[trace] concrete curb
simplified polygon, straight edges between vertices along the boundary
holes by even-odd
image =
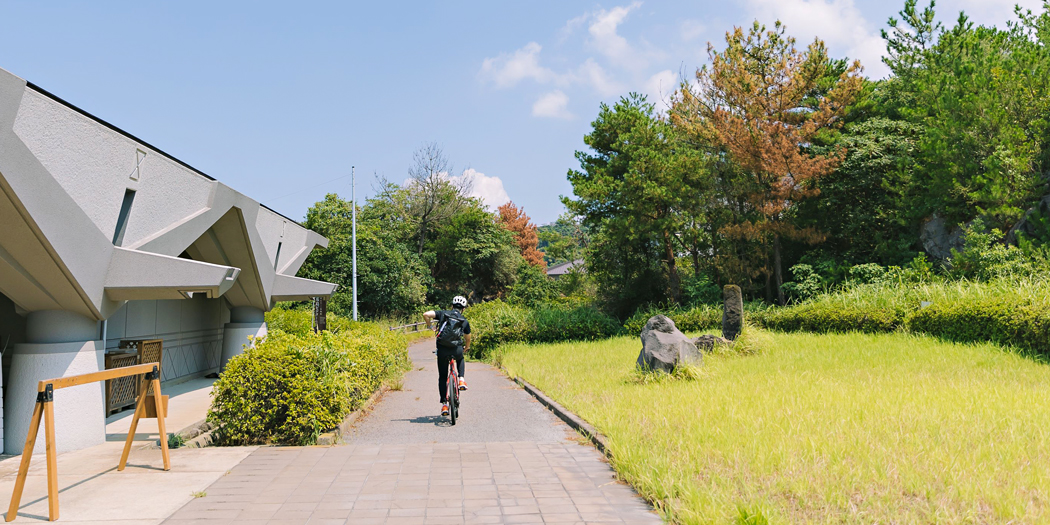
[[[339,426],[334,429],[319,436],[316,444],[322,446],[329,446],[341,443],[344,435],[349,434],[355,422],[362,416],[371,410],[375,404],[382,396],[386,392],[387,388],[383,387],[378,390],[358,409],[350,413]]]
[[[602,435],[591,425],[549,397],[541,391],[526,381],[519,377],[515,376],[514,381],[520,385],[526,391],[549,409],[558,417],[575,430],[583,434],[593,443],[596,448],[611,460],[612,456],[607,444],[607,439]]]
[[[183,444],[180,448],[202,448],[213,445],[213,441],[211,435],[214,426],[208,423],[206,419],[202,419],[172,434],[179,435],[183,438]],[[159,440],[145,446],[145,448],[154,449],[161,449]]]
[[[178,434],[182,436],[184,440],[183,448],[204,448],[214,445],[214,441],[212,433],[215,427],[206,420],[202,420],[182,430]]]
[[[183,439],[189,441],[213,429],[212,425],[208,424],[206,419],[202,419],[181,430],[176,433],[183,437]]]
[[[196,437],[185,442],[182,448],[204,448],[212,446],[215,444],[212,430],[205,431]]]

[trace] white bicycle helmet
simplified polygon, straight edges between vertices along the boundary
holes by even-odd
[[[462,296],[457,296],[453,298],[452,303],[453,306],[458,306],[463,308],[467,307],[468,303],[466,298]]]

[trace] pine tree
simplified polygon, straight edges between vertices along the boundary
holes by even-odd
[[[500,222],[506,229],[514,234],[515,241],[523,258],[530,264],[545,270],[546,266],[542,252],[538,250],[538,235],[536,226],[525,213],[523,209],[515,206],[511,201],[498,208]]]

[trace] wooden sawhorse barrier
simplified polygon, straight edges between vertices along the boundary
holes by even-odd
[[[49,522],[59,519],[59,496],[53,401],[53,390],[135,375],[145,374],[144,379],[152,384],[157,416],[164,470],[170,470],[170,462],[165,424],[165,413],[160,387],[159,363],[147,363],[67,377],[39,381],[37,398],[23,451],[19,470],[6,519],[9,523],[16,518],[42,416],[44,421],[46,452]],[[123,472],[128,459],[139,420],[144,414],[147,388],[142,388],[117,470]]]

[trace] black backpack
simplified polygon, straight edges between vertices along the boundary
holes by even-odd
[[[455,349],[463,344],[464,328],[467,321],[458,311],[451,311],[445,314],[445,320],[440,327],[437,336],[437,344],[442,347]]]

